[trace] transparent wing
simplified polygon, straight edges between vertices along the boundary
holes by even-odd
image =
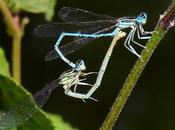
[[[69,7],[64,7],[60,9],[58,13],[58,17],[64,21],[75,22],[91,21],[104,20],[115,20],[116,18],[110,16],[97,14],[92,12],[77,8]]]
[[[0,114],[0,129],[6,129],[13,128],[23,123],[33,116],[39,109],[40,108],[45,104],[49,97],[51,93],[59,84],[59,79],[54,80],[54,81],[47,85],[42,89],[34,95],[33,96],[28,98],[23,102],[15,107],[15,108],[5,113]]]
[[[66,44],[66,45],[59,47],[59,48],[63,55],[67,55],[74,52],[79,49],[85,46],[91,41],[95,39],[95,38],[84,37],[82,38],[78,38],[74,41]],[[49,61],[54,60],[58,58],[60,58],[60,57],[56,51],[54,50],[52,50],[52,51],[48,53],[45,57],[45,61]],[[112,32],[111,30],[113,30],[115,26],[114,24],[113,26],[107,27],[109,28],[105,28],[102,30],[98,31],[94,33],[91,34],[96,34],[105,33],[109,31]]]
[[[44,24],[39,26],[34,29],[34,34],[39,37],[59,37],[59,36],[62,32],[71,33],[76,33],[78,32],[83,34],[84,33],[93,33],[97,30],[100,30],[115,24],[116,21],[112,20],[97,20],[99,21],[87,22],[74,22],[58,23],[54,23]]]

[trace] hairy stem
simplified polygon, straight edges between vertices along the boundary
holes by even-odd
[[[151,38],[147,43],[146,46],[147,50],[145,49],[142,51],[141,56],[143,60],[143,62],[139,59],[137,60],[127,78],[115,101],[114,102],[109,112],[100,129],[103,130],[111,130],[118,118],[120,113],[122,110],[135,85],[141,74],[148,62],[153,53],[163,37],[170,27],[174,26],[175,8],[175,1],[173,1],[171,5],[169,7],[165,12],[160,18],[158,23],[153,34]]]

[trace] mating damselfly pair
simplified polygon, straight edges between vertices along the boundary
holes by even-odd
[[[31,97],[26,99],[25,101],[18,105],[12,110],[7,112],[0,115],[0,129],[4,129],[13,127],[20,124],[28,119],[42,107],[48,99],[52,91],[56,89],[59,85],[63,85],[64,90],[67,95],[77,98],[84,99],[91,99],[96,100],[90,96],[94,93],[94,92],[100,85],[114,46],[117,40],[126,35],[125,33],[121,32],[124,29],[129,28],[131,29],[125,40],[124,45],[127,49],[140,58],[140,56],[130,44],[132,42],[141,47],[144,48],[146,47],[133,40],[136,32],[139,39],[148,39],[151,37],[146,35],[152,33],[144,31],[143,26],[147,22],[147,17],[146,13],[142,13],[135,17],[122,17],[117,19],[106,15],[101,15],[81,9],[68,7],[63,7],[58,14],[59,18],[67,22],[61,23],[54,23],[46,24],[38,26],[35,30],[35,34],[38,36],[55,37],[59,37],[55,45],[55,50],[49,53],[46,57],[46,62],[55,59],[60,58],[64,61],[71,66],[71,70],[66,71],[61,74],[59,78],[47,85],[42,89]],[[83,60],[78,60],[75,64],[64,56],[71,53],[80,48],[84,46],[89,42],[100,37],[114,37],[114,39],[110,46],[99,71],[95,84],[90,84],[83,82],[86,80],[86,76],[97,72],[92,72],[86,73],[84,72],[86,68],[85,64]],[[79,37],[76,40],[63,46],[59,47],[60,43],[65,36],[70,36]],[[91,89],[85,94],[79,93],[76,91],[77,85],[84,85],[91,86]],[[35,100],[36,105],[33,104]],[[72,88],[73,86],[73,92]]]
[[[151,32],[144,31],[143,26],[147,21],[147,14],[143,12],[138,15],[139,16],[133,17],[126,17],[116,18],[105,15],[101,15],[81,9],[69,7],[64,7],[60,9],[58,15],[60,19],[67,22],[61,23],[53,23],[45,24],[38,26],[35,30],[35,34],[40,37],[59,37],[54,47],[55,50],[50,52],[46,57],[45,60],[48,61],[55,59],[60,58],[70,66],[72,67],[75,73],[79,73],[85,70],[86,68],[85,64],[83,60],[79,60],[79,61],[75,63],[66,58],[65,55],[69,54],[82,47],[86,45],[91,41],[97,38],[104,37],[112,37],[117,36],[119,32],[125,29],[130,28],[129,34],[127,36],[124,45],[127,49],[138,57],[142,60],[140,56],[132,46],[131,42],[143,48],[146,48],[144,46],[134,40],[135,33],[139,39],[149,39]],[[67,88],[66,94],[72,97],[84,99],[89,99],[93,93],[98,87],[101,83],[101,78],[99,81],[97,77],[96,84],[89,84],[79,81],[81,80],[76,80],[77,84],[92,86],[88,93],[84,94],[79,93],[75,91],[73,93],[70,88],[73,85],[70,83]],[[63,46],[59,46],[62,40],[65,36],[71,36],[76,37],[76,40]],[[73,79],[74,76],[70,78],[64,73],[64,78]],[[102,78],[104,73],[97,73]],[[105,67],[101,69],[105,72]]]

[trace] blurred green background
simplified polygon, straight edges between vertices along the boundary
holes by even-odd
[[[114,130],[175,130],[175,101],[174,103],[175,96],[174,91],[175,93],[175,69],[174,50],[175,46],[174,29],[173,27],[165,36],[156,50],[143,73],[142,74],[126,105],[121,114],[117,124],[115,125]],[[73,126],[78,128],[81,130],[97,130],[102,123],[125,80],[133,65],[137,58],[137,57],[129,52],[123,45],[124,40],[120,40],[116,48],[115,48],[101,86],[93,95],[99,102],[96,102],[89,100],[85,103],[81,100],[69,97],[64,94],[63,88],[59,87],[52,95],[43,109],[47,111],[62,115],[65,121],[70,122]],[[44,18],[43,15],[35,15],[28,13],[22,13],[22,15],[29,16],[30,22],[26,27],[25,36],[23,39],[22,50],[22,83],[30,92],[34,93],[41,89],[44,85],[57,78],[58,78],[61,73],[70,67],[60,60],[57,60],[49,62],[45,62],[44,59],[45,55],[52,49],[56,39],[52,38],[46,38],[42,39],[38,38],[33,35],[33,29],[38,25],[48,23]],[[53,22],[59,22],[57,15],[59,9],[64,6],[77,7],[98,13],[117,17],[128,16],[135,16],[144,11],[148,14],[148,23],[144,26],[145,30],[153,30],[157,23],[160,16],[170,3],[170,1],[148,0],[143,1],[133,0],[132,1],[126,0],[119,1],[109,0],[65,0],[59,0],[56,7]],[[87,46],[66,57],[74,61],[81,58],[85,60],[87,67],[87,71],[98,71],[104,56],[112,39],[110,38],[102,38],[92,42]],[[5,29],[4,24],[0,20],[0,34],[1,36],[0,43],[5,43],[1,45],[5,50],[8,61],[11,61],[11,39],[4,33]],[[146,43],[143,41],[138,41],[142,43]]]

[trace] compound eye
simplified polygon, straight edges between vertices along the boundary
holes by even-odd
[[[81,65],[82,64],[82,60],[79,60],[75,63]]]
[[[76,63],[75,70],[80,71],[87,69],[86,68],[85,64],[83,60],[78,60]]]
[[[82,61],[81,59],[79,62],[80,65],[83,65],[84,63],[83,59]]]
[[[136,19],[136,23],[137,22],[140,24],[145,24],[147,20],[147,14],[143,12],[141,13],[140,14]]]
[[[142,12],[140,15],[141,18],[143,19],[147,19],[147,17],[146,13]]]

